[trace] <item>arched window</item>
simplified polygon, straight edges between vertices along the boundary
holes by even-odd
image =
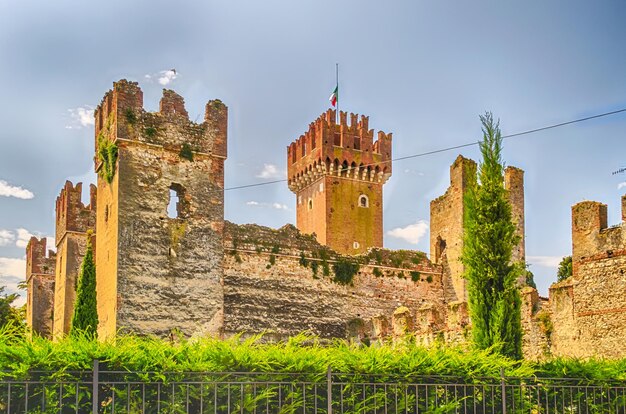
[[[313,206],[313,202],[311,198],[309,198],[308,201],[308,209],[311,210],[312,210]]]
[[[369,200],[367,196],[362,194],[361,196],[360,194],[358,201],[358,205],[359,207],[368,208],[369,206]]]

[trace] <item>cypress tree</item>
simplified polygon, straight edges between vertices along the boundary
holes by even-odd
[[[96,278],[95,265],[93,259],[93,250],[91,242],[91,232],[87,237],[87,245],[86,252],[81,265],[78,284],[74,313],[71,326],[71,334],[73,335],[81,333],[93,338],[97,337],[98,318],[97,311],[96,286]]]
[[[480,117],[482,124],[483,140],[479,143],[482,157],[478,173],[479,180],[470,187],[465,195],[464,240],[462,260],[465,266],[464,276],[468,282],[468,293],[469,311],[472,324],[472,335],[474,344],[480,349],[490,348],[503,355],[517,359],[522,358],[521,343],[521,301],[516,282],[521,270],[521,265],[511,263],[512,248],[520,241],[512,219],[511,208],[504,185],[503,173],[504,167],[501,157],[502,141],[499,122],[494,122],[491,112]]]

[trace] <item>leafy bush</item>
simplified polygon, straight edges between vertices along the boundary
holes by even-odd
[[[557,281],[560,282],[568,278],[573,275],[572,260],[572,256],[567,256],[562,259],[560,263],[557,272]]]
[[[352,285],[353,278],[359,270],[359,266],[357,263],[347,260],[343,258],[339,258],[333,265],[334,276],[333,281],[336,283],[344,285]]]

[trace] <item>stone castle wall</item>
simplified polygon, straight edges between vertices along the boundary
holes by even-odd
[[[101,319],[99,330],[100,337],[109,337],[121,330],[166,336],[175,327],[188,335],[199,332],[215,334],[221,324],[223,296],[221,279],[223,254],[223,165],[226,154],[227,109],[219,100],[207,103],[204,123],[197,124],[188,120],[182,97],[165,89],[158,113],[149,113],[143,110],[143,94],[135,82],[119,81],[96,110],[96,142],[108,141],[117,144],[118,153],[113,180],[109,184],[102,176],[98,178],[97,236],[98,252],[96,256],[98,306]],[[168,214],[169,197],[177,197],[176,212],[171,218]],[[96,170],[104,168],[96,157]]]
[[[224,292],[224,335],[228,336],[242,332],[248,334],[266,332],[268,338],[281,339],[307,330],[324,338],[352,338],[363,341],[382,339],[392,335],[395,310],[404,306],[414,319],[424,309],[436,308],[439,313],[445,313],[443,302],[442,268],[431,265],[424,255],[418,252],[398,252],[375,250],[366,255],[346,258],[317,243],[312,237],[302,234],[290,224],[278,230],[253,225],[239,226],[227,222],[225,233]],[[360,266],[350,285],[336,283],[333,266],[337,261],[347,259],[358,262]]]
[[[45,337],[50,337],[52,333],[53,325],[54,291],[55,287],[55,253],[50,250],[46,251],[47,241],[45,237],[40,239],[31,236],[26,248],[26,278],[27,288],[26,321],[32,333]]]
[[[469,187],[475,184],[477,179],[477,167],[474,161],[459,155],[450,168],[450,185],[445,194],[430,202],[430,245],[431,259],[436,263],[441,263],[445,260],[449,268],[450,282],[451,287],[448,299],[452,301],[467,301],[467,291],[466,282],[462,275],[464,271],[464,267],[460,260],[463,246],[464,197]],[[504,186],[506,190],[511,204],[512,218],[515,224],[520,241],[513,249],[512,258],[513,262],[525,262],[524,207],[524,192],[523,171],[515,167],[507,167],[504,172]],[[522,286],[525,281],[520,281]]]
[[[90,204],[84,205],[82,201],[82,183],[77,183],[75,187],[71,182],[67,181],[56,201],[56,264],[54,298],[54,319],[52,333],[54,337],[61,337],[70,331],[73,314],[80,267],[86,251],[87,239],[87,231],[95,231],[96,209],[96,189],[95,185],[90,185]]]
[[[626,353],[622,345],[626,334],[626,248],[626,196],[622,196],[622,223],[612,227],[607,227],[607,205],[598,202],[585,201],[572,206],[572,252],[573,276],[551,286],[549,300],[534,305],[534,311],[526,324],[528,332],[543,331],[543,336],[535,337],[528,347],[528,352],[539,357],[554,356],[587,358],[594,356],[601,356],[609,358],[624,358]]]

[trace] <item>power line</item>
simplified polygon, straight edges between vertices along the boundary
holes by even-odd
[[[503,139],[516,137],[556,128],[572,124],[577,123],[621,113],[626,112],[626,108],[603,113],[555,124],[550,125],[517,133],[502,136]],[[421,153],[394,158],[390,160],[384,161],[376,164],[388,162],[399,161],[431,155],[471,146],[478,145],[478,141],[458,145],[439,149]],[[225,188],[224,191],[234,190],[261,186],[284,182],[288,182],[288,179],[277,180],[257,183]],[[367,167],[369,165],[363,165],[363,167]]]

